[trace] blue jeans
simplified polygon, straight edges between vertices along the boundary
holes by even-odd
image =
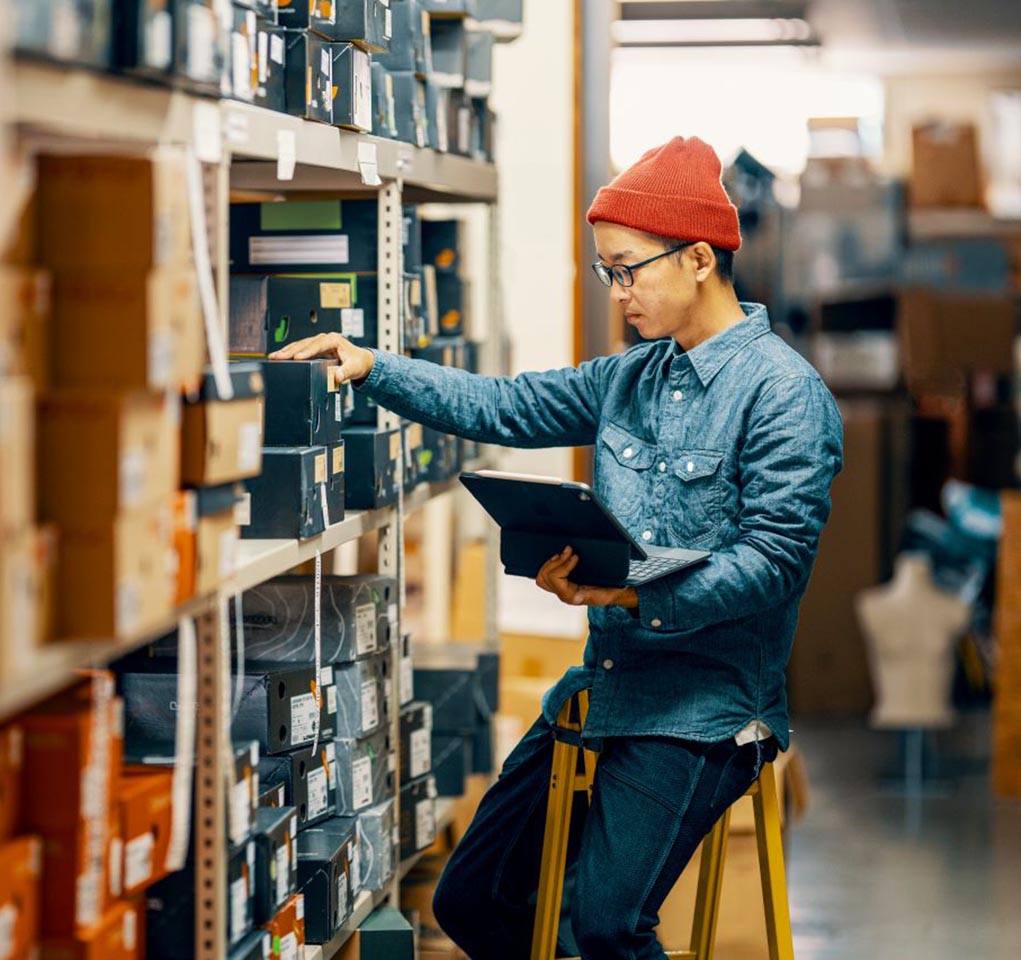
[[[762,764],[773,760],[778,752],[775,738],[739,747],[733,740],[708,744],[668,737],[606,738],[602,743],[590,808],[582,794],[577,794],[570,831],[563,917],[558,955],[579,952],[583,960],[664,958],[666,954],[654,935],[660,907],[702,839],[729,805],[742,796],[757,777]],[[530,952],[554,739],[551,725],[540,716],[508,758],[496,783],[486,794],[466,834],[455,849],[440,880],[432,906],[439,925],[472,960],[527,960]]]

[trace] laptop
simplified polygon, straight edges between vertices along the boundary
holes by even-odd
[[[507,573],[534,579],[545,562],[569,545],[579,555],[579,561],[571,576],[571,581],[585,585],[615,587],[636,587],[703,562],[711,555],[706,551],[656,546],[636,541],[600,500],[592,488],[586,484],[549,477],[485,470],[460,474],[460,481],[501,528],[500,557]]]

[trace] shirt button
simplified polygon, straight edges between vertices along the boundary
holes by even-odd
[[[680,390],[675,390],[672,394],[672,399],[675,401],[681,401],[683,398],[683,392]]]
[[[642,532],[641,536],[644,541],[649,541],[652,539],[652,535],[651,531],[647,530]]]
[[[662,622],[660,619],[656,618],[650,621],[651,627],[658,628],[662,626]]]
[[[686,472],[690,473],[694,472],[695,466],[693,462],[689,461],[686,465]]]
[[[607,659],[603,661],[603,665],[604,669],[608,670],[612,669],[614,665],[614,661],[611,659]]]
[[[658,466],[659,471],[661,472],[665,472],[667,468],[667,464],[664,462],[660,462]]]
[[[630,458],[633,454],[633,449],[629,447],[624,449],[622,455],[626,458]]]

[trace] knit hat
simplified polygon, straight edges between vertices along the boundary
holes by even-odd
[[[675,137],[664,145],[647,151],[635,164],[620,174],[608,185],[599,190],[587,214],[588,223],[605,221],[665,237],[691,241],[703,241],[717,248],[736,251],[741,243],[737,210],[730,201],[721,183],[721,163],[713,148],[697,137]]]

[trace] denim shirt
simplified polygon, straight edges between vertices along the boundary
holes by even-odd
[[[442,431],[483,442],[522,447],[595,445],[595,490],[635,538],[649,543],[712,550],[709,561],[638,587],[638,611],[618,606],[589,608],[589,633],[582,666],[572,667],[544,697],[543,714],[553,723],[564,700],[578,690],[591,687],[585,737],[664,735],[706,742],[728,740],[755,719],[767,724],[785,750],[789,743],[785,677],[800,605],[830,508],[830,484],[842,464],[842,423],[836,404],[814,368],[771,331],[765,307],[742,303],[746,319],[686,352],[671,338],[642,343],[621,354],[598,358],[575,367],[497,379],[377,351],[371,374],[357,387],[394,412]]]

